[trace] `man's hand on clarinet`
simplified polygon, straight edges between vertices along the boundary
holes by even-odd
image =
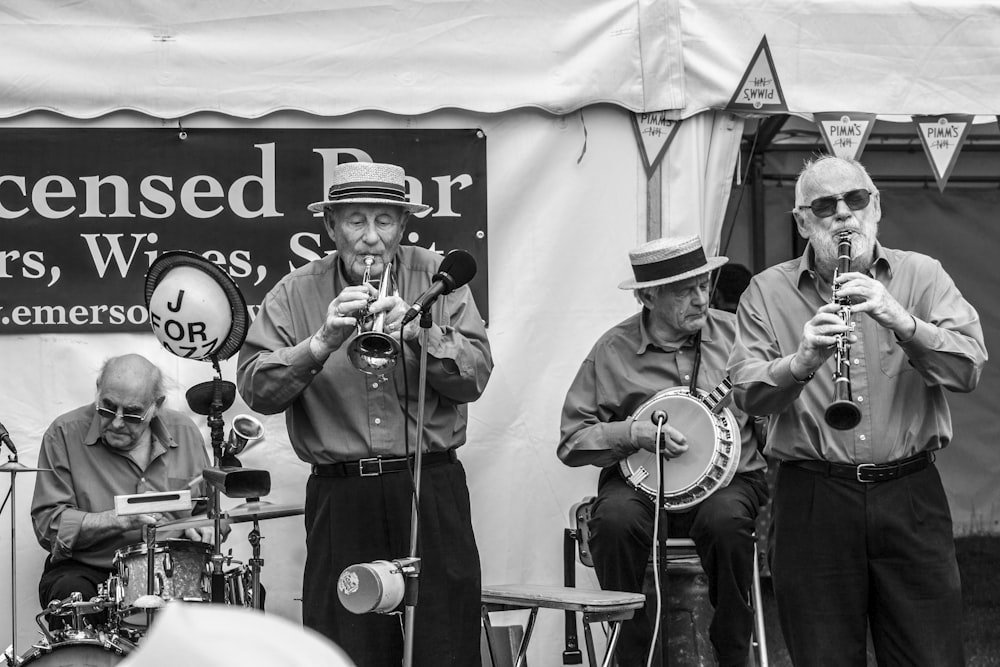
[[[913,317],[888,291],[882,283],[863,273],[857,272],[849,272],[838,276],[838,296],[849,298],[851,304],[850,309],[852,313],[865,312],[883,327],[892,330],[898,338],[905,340],[912,337],[916,325]]]
[[[791,362],[790,368],[793,376],[800,380],[804,380],[821,367],[834,351],[839,335],[848,334],[850,342],[854,342],[856,337],[848,332],[849,328],[839,314],[841,306],[834,303],[828,303],[821,306],[813,317],[805,323],[798,348]]]

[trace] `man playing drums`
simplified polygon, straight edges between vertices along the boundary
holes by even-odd
[[[657,452],[656,439],[661,431],[662,457],[679,463],[716,443],[702,442],[668,422],[661,427],[646,418],[635,419],[636,411],[662,390],[679,387],[710,392],[724,385],[726,362],[735,337],[735,315],[709,308],[711,272],[728,261],[725,257],[706,258],[698,237],[657,239],[629,252],[634,277],[618,286],[633,291],[643,310],[618,324],[601,336],[585,359],[565,398],[558,456],[568,466],[594,465],[603,468],[589,526],[591,548],[597,576],[604,589],[641,593],[652,544],[656,508],[651,495],[639,491],[627,481],[621,463],[636,453]],[[751,421],[745,414],[735,411],[741,455],[732,481],[685,510],[669,514],[670,534],[691,536],[708,578],[710,599],[715,611],[709,634],[721,666],[742,665],[747,661],[754,614],[747,601],[753,575],[754,523],[760,506],[766,502],[765,461],[759,453]],[[616,653],[620,667],[644,666],[651,642],[655,606],[650,604],[624,625]]]
[[[143,528],[164,519],[178,519],[191,513],[116,515],[114,496],[188,489],[188,484],[210,465],[202,434],[189,417],[163,406],[165,395],[161,370],[142,356],[130,354],[107,360],[98,375],[96,400],[58,417],[44,433],[37,464],[54,472],[37,474],[31,513],[37,541],[48,553],[39,585],[39,598],[43,609],[53,600],[62,600],[79,591],[85,601],[97,595],[99,585],[109,579],[117,549],[143,541]],[[186,538],[213,543],[213,528],[185,529]],[[50,628],[62,627],[63,618],[49,617]]]

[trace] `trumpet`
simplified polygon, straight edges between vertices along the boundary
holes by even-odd
[[[849,299],[837,295],[836,279],[839,275],[850,271],[851,253],[851,239],[849,231],[838,234],[838,262],[834,272],[832,302],[840,306],[839,314],[845,325],[849,325],[849,331],[839,335],[835,344],[834,401],[828,405],[824,416],[828,425],[835,429],[842,430],[854,428],[861,420],[861,409],[853,402],[850,374],[850,343],[848,336],[853,329]]]
[[[398,341],[383,332],[385,312],[372,315],[367,304],[357,315],[357,326],[358,334],[349,344],[347,353],[352,365],[359,370],[368,374],[380,374],[394,368],[400,349]],[[388,295],[392,262],[386,263],[381,276],[377,298],[370,300],[369,304]],[[370,281],[371,266],[374,262],[374,257],[368,255],[365,260],[364,284]],[[370,329],[366,330],[370,324]]]

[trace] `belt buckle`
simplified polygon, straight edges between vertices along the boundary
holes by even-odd
[[[373,457],[371,458],[359,459],[358,463],[359,469],[359,477],[365,477],[380,476],[382,473],[382,459],[378,457]],[[373,472],[366,472],[365,466],[373,462],[377,463],[377,469]]]
[[[858,482],[865,483],[872,483],[878,480],[870,479],[866,479],[862,478],[862,470],[867,468],[874,469],[876,466],[876,464],[872,463],[857,464],[856,477]]]

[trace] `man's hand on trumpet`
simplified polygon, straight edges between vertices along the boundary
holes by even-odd
[[[357,328],[359,318],[371,299],[377,298],[378,292],[369,282],[345,287],[337,297],[329,304],[323,325],[310,341],[310,349],[316,358],[324,360],[348,340]]]
[[[416,339],[419,335],[419,320],[409,322],[400,332],[401,323],[410,306],[401,298],[397,296],[385,296],[374,301],[369,307],[373,315],[384,312],[383,332],[397,340],[408,341]]]

